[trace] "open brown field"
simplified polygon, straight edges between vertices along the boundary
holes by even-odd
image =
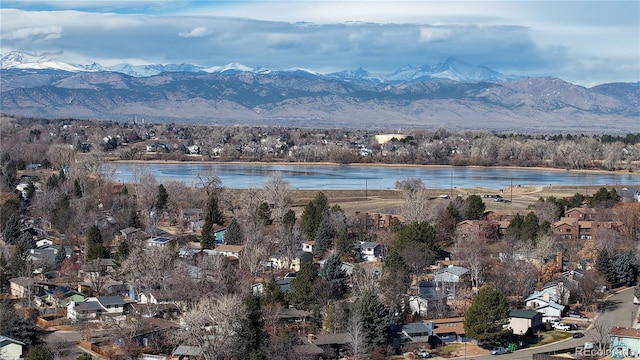
[[[525,209],[539,199],[551,196],[559,198],[572,196],[576,193],[591,195],[598,190],[601,186],[520,186],[522,187],[504,188],[501,192],[494,189],[474,188],[432,189],[427,189],[432,201],[440,201],[447,202],[451,200],[437,198],[441,195],[446,194],[454,197],[459,195],[466,196],[470,195],[497,194],[513,202],[497,202],[490,198],[484,198],[487,209]],[[323,192],[327,197],[331,206],[338,205],[348,214],[359,211],[397,214],[402,203],[401,193],[396,190],[363,190],[327,190]],[[294,190],[294,207],[300,209],[316,196],[318,190]]]

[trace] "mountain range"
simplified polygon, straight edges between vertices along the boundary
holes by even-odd
[[[65,117],[129,120],[135,117],[152,121],[338,128],[370,128],[391,129],[415,127],[525,132],[627,133],[640,131],[640,83],[613,83],[587,88],[549,77],[531,78],[508,76],[485,67],[470,65],[451,58],[437,65],[405,66],[390,74],[373,74],[362,68],[325,74],[299,68],[282,70],[250,67],[235,63],[209,67],[187,64],[149,65],[137,66],[126,64],[104,67],[96,63],[85,65],[58,62],[45,57],[13,52],[0,58],[2,113],[26,116],[52,118]]]

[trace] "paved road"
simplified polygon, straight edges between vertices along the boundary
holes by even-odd
[[[640,310],[638,306],[633,304],[633,296],[634,290],[630,288],[613,295],[607,299],[603,305],[603,310],[600,314],[604,321],[611,321],[614,326],[629,327],[633,325],[633,320]],[[570,338],[553,344],[527,349],[520,350],[510,354],[495,356],[489,355],[472,357],[475,360],[497,360],[502,359],[507,360],[517,360],[532,359],[532,355],[536,353],[545,352],[556,351],[572,347],[582,346],[584,342],[593,341],[591,330],[583,330],[585,337],[577,339]]]

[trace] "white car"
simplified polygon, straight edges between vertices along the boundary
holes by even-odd
[[[568,331],[572,328],[569,325],[560,323],[552,323],[552,328],[556,330]]]

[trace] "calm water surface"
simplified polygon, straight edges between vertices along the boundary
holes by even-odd
[[[447,189],[451,187],[481,187],[491,189],[500,189],[511,185],[574,185],[578,186],[593,185],[634,185],[640,188],[640,174],[594,173],[529,169],[481,168],[472,167],[403,167],[381,166],[317,165],[224,164],[192,164],[188,163],[172,164],[138,164],[112,163],[115,170],[114,180],[127,183],[136,181],[135,175],[143,171],[154,175],[158,182],[175,181],[183,181],[190,185],[198,184],[197,175],[211,171],[215,172],[220,178],[226,188],[261,188],[269,175],[277,172],[281,173],[293,189],[341,190],[358,189],[394,189],[396,181],[411,178],[421,178],[426,187]]]

